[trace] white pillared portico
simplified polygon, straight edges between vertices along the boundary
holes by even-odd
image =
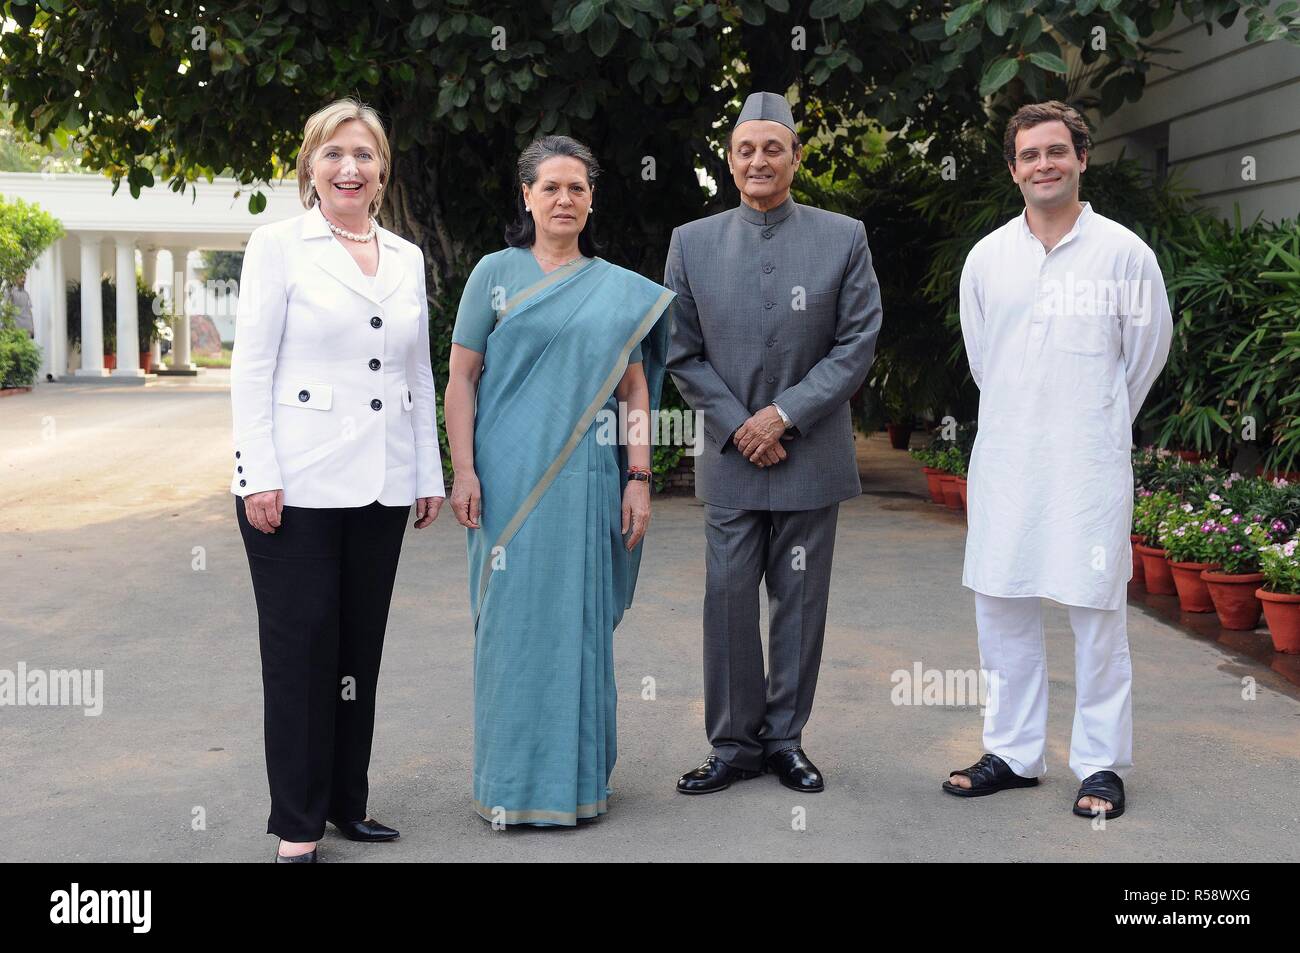
[[[152,316],[139,314],[135,289],[137,273],[146,285],[160,292],[160,301],[173,315],[172,348],[166,372],[195,373],[190,344],[190,319],[212,298],[194,283],[200,250],[242,250],[253,229],[268,222],[294,217],[303,211],[293,180],[262,190],[269,200],[264,211],[254,216],[248,210],[248,191],[231,178],[197,182],[182,195],[159,183],[133,199],[124,183],[114,195],[110,180],[98,175],[23,173],[0,173],[0,195],[35,203],[61,221],[66,236],[44,252],[28,275],[27,289],[32,298],[36,338],[44,357],[38,380],[93,380],[139,384],[152,378],[141,365],[143,359],[159,370],[160,348],[156,341],[142,354],[138,344],[140,322]],[[102,284],[106,276],[116,287],[116,348],[111,355],[104,354]],[[67,287],[73,281],[81,283],[80,316],[67,314]],[[69,319],[82,328],[80,354],[68,344]]]

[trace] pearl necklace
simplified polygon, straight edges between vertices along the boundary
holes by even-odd
[[[377,231],[377,222],[371,217],[369,231],[364,235],[355,233],[338,227],[325,216],[325,221],[332,232],[344,238],[355,242],[366,243],[371,241],[376,237]]]

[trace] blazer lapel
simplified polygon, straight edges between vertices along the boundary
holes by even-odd
[[[372,288],[362,275],[355,261],[334,237],[318,205],[304,215],[302,237],[312,241],[315,246],[313,260],[317,266],[356,293],[373,302],[380,303],[395,291],[404,276],[404,270],[399,255],[399,242],[393,234],[382,228],[377,229],[376,241],[380,242],[379,268]]]
[[[405,269],[400,258],[400,241],[396,235],[381,227],[378,230],[377,240],[381,245],[379,260],[379,266],[374,285],[373,300],[381,302],[391,295],[397,289],[405,275]]]

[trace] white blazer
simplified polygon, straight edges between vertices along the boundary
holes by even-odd
[[[444,496],[429,345],[428,312],[423,254],[415,245],[379,227],[379,267],[372,283],[332,234],[318,206],[296,218],[262,226],[252,233],[244,255],[231,368],[234,445],[231,492],[240,496],[283,488],[285,505],[314,508],[412,504],[417,497]]]

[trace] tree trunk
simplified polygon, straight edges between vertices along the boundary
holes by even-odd
[[[386,186],[387,194],[379,213],[379,221],[385,227],[417,244],[425,255],[427,290],[431,298],[441,293],[451,277],[456,257],[456,249],[439,200],[439,174],[434,157],[436,148],[415,143],[410,149],[394,155],[392,173]]]

